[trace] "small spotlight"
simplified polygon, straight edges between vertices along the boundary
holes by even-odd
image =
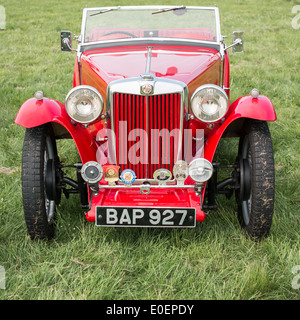
[[[103,175],[103,170],[101,165],[97,162],[93,161],[89,161],[83,165],[81,169],[81,173],[83,180],[89,184],[97,184],[102,179]]]
[[[206,159],[202,158],[197,158],[199,159],[194,159],[189,165],[189,174],[190,176],[194,181],[202,183],[205,182],[211,178],[213,171],[213,167],[211,163]]]

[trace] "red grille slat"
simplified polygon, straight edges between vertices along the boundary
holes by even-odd
[[[140,150],[138,149],[139,133],[140,129],[139,121],[140,101],[139,96],[136,96],[136,101],[137,99],[136,106],[136,117],[135,115],[136,124],[135,128],[137,132],[136,131],[137,136],[136,137],[135,152],[134,156],[139,157],[139,152]],[[138,178],[140,178],[140,165],[136,164],[135,164],[136,168],[137,179]],[[137,159],[134,159],[135,163],[136,162]]]
[[[173,169],[174,161],[173,162],[174,156],[174,139],[173,135],[174,123],[174,112],[173,108],[170,107],[169,109],[170,111],[170,116],[169,114],[170,122],[170,135],[171,133],[170,140],[170,170],[172,173]],[[170,96],[170,106],[174,105],[174,94],[173,94],[171,95]]]
[[[181,103],[180,94],[170,94],[151,96],[145,96],[115,93],[113,96],[113,120],[116,137],[116,151],[117,161],[122,171],[127,168],[132,169],[136,174],[138,179],[152,179],[154,171],[160,168],[167,168],[172,172],[178,149],[180,121],[180,109]],[[137,157],[141,160],[137,164]],[[123,121],[122,126],[119,121]]]
[[[128,107],[128,120],[127,118],[128,124],[128,133],[132,130],[133,126],[132,125],[132,117],[131,100],[131,96],[129,95],[127,96],[128,102],[127,101]],[[132,141],[128,141],[128,152],[131,152]],[[132,166],[131,161],[128,161],[128,165],[129,169],[132,169]]]
[[[114,100],[113,98],[114,103],[115,119],[119,119],[119,112],[120,108],[119,103],[119,95],[118,93],[114,95]],[[119,124],[120,123],[116,122],[114,124],[115,136],[117,142],[119,139]],[[116,145],[116,160],[119,164],[119,149]]]

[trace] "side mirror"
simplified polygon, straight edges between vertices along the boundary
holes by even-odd
[[[232,45],[232,52],[235,53],[241,53],[243,52],[244,38],[244,32],[242,31],[235,31],[233,32]]]
[[[63,51],[68,52],[73,51],[72,46],[72,33],[69,31],[61,31],[60,33],[61,47],[61,51]]]

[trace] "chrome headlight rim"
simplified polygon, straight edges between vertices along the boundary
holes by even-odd
[[[80,85],[71,89],[68,93],[65,99],[65,107],[66,111],[72,120],[76,122],[77,123],[85,124],[89,124],[94,122],[98,119],[99,119],[103,110],[104,106],[104,102],[102,97],[98,90],[91,86],[87,85]],[[96,95],[99,100],[99,107],[96,113],[93,117],[86,120],[80,120],[73,116],[70,112],[68,105],[67,105],[71,96],[77,91],[81,91],[79,90],[89,90]]]
[[[228,110],[228,100],[229,102],[228,96],[225,91],[224,89],[219,86],[212,84],[206,84],[197,88],[192,95],[190,100],[190,104],[191,110],[194,116],[199,120],[203,122],[208,123],[216,122],[222,119],[226,114]],[[194,111],[193,106],[193,101],[197,96],[199,93],[201,91],[205,89],[209,89],[209,88],[217,90],[223,95],[226,101],[225,113],[224,111],[220,116],[212,120],[210,119],[208,120],[198,117],[197,113]]]

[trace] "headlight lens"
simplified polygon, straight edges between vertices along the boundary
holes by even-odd
[[[189,165],[189,175],[194,181],[202,183],[210,179],[212,175],[213,171],[213,167],[211,163],[207,160],[203,158],[197,158],[199,159],[194,159]]]
[[[66,98],[65,104],[66,110],[68,114],[74,121],[85,124],[89,123],[94,121],[100,116],[103,109],[103,100],[99,92],[94,88],[90,86],[82,85],[74,88],[69,92]]]
[[[198,88],[194,93],[191,98],[191,106],[193,114],[200,120],[206,122],[214,122],[222,118],[226,114],[228,107],[228,97],[223,89],[213,84],[205,85]]]

